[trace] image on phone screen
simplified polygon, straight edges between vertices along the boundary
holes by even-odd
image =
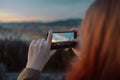
[[[59,42],[72,41],[74,38],[74,32],[67,32],[63,33],[53,33],[52,38],[52,42]]]

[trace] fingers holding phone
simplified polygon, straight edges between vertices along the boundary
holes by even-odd
[[[73,29],[69,29],[71,30],[69,31],[76,32],[77,37],[73,40],[77,43],[76,46],[72,47],[73,52],[77,55],[75,56],[80,56],[81,55],[80,46],[80,41],[81,43],[80,38],[80,30],[77,28],[71,28]]]

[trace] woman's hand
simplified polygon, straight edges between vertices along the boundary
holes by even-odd
[[[43,68],[50,58],[55,52],[55,49],[54,51],[50,51],[52,36],[52,30],[50,30],[48,36],[47,40],[45,41],[44,39],[34,40],[32,41],[29,47],[28,55],[28,59],[27,63],[26,68],[30,68],[35,69],[41,71],[42,71]]]
[[[78,33],[77,34],[77,38],[73,40],[78,44],[76,46],[72,48],[73,52],[77,55],[75,56],[80,56],[81,55],[80,46],[80,35],[79,37],[80,33],[79,30],[80,32],[80,30],[76,28],[72,28],[71,30],[70,28],[70,31]]]

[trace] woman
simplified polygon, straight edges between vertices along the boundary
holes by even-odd
[[[120,0],[95,0],[95,1],[88,10],[88,11],[82,25],[81,30],[81,35],[79,35],[81,38],[81,40],[79,40],[79,36],[75,41],[79,43],[79,45],[73,48],[73,50],[78,56],[79,61],[78,61],[73,65],[73,69],[72,70],[68,72],[68,74],[66,78],[68,80],[119,80],[120,78],[120,48],[119,50],[120,44]],[[26,67],[21,73],[18,78],[18,80],[39,80],[39,75],[45,65],[49,59],[54,53],[54,51],[51,52],[50,49],[51,43],[52,31],[50,31],[48,37],[48,38],[46,41],[42,39],[43,40],[32,41],[32,43],[30,45],[28,55],[28,61]],[[80,48],[79,46],[81,46],[81,50]],[[81,51],[81,56],[80,54]]]
[[[120,0],[96,0],[91,6],[88,11],[82,25],[81,32],[82,41],[81,42],[81,51],[82,55],[81,57],[81,61],[80,61],[74,65],[74,68],[70,73],[67,78],[69,79],[67,80],[120,80],[120,42]]]

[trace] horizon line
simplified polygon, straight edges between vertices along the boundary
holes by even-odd
[[[47,21],[48,20],[44,21],[36,20],[37,21],[33,20],[23,21],[0,21],[0,23],[19,23],[32,22],[32,23],[37,22],[48,23],[60,21],[75,20],[79,19],[77,20],[84,20],[81,18],[70,18],[68,19],[61,19],[57,20]]]

